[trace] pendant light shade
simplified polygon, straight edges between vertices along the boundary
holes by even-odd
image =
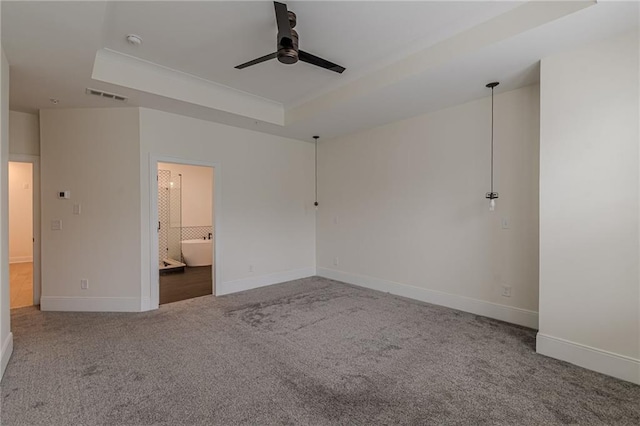
[[[489,210],[494,211],[495,209],[496,201],[500,195],[494,191],[494,89],[500,82],[491,82],[486,85],[486,87],[491,89],[491,179],[490,192],[486,192],[486,198],[489,199]]]

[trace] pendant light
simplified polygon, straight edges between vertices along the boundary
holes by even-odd
[[[318,209],[318,204],[319,206],[318,199],[318,181],[317,160],[317,145],[319,137],[318,135],[314,136],[313,137],[315,141],[315,200],[314,205],[316,209],[317,211]]]
[[[491,181],[490,192],[486,192],[486,198],[489,199],[489,210],[494,212],[496,201],[500,195],[496,192],[494,192],[494,88],[499,85],[499,82],[491,82],[486,85],[486,87],[491,89]]]

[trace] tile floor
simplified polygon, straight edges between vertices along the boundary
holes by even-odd
[[[10,264],[10,307],[15,308],[33,305],[33,265],[32,261],[27,263],[16,263]]]

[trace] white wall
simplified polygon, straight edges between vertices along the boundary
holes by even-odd
[[[541,68],[540,278],[540,329],[537,345],[538,352],[635,382],[640,384],[640,277],[639,273],[640,215],[639,157],[638,34],[633,33],[542,60]]]
[[[173,176],[180,174],[182,175],[182,183],[181,192],[182,198],[181,215],[183,227],[199,227],[212,226],[213,192],[213,168],[207,167],[189,165],[170,163],[159,163],[158,168],[164,170],[170,170]]]
[[[150,155],[195,161],[215,162],[218,166],[215,171],[216,187],[222,188],[216,196],[220,203],[216,205],[216,248],[220,278],[216,283],[217,295],[315,274],[315,211],[313,207],[314,187],[314,153],[313,144],[148,109],[140,109],[140,144],[142,212],[142,243],[143,265],[150,265],[150,224],[149,219]],[[143,268],[143,298],[150,297],[150,268]],[[249,265],[253,265],[253,272],[249,272]]]
[[[140,277],[141,265],[140,242],[140,183],[139,116],[137,108],[106,108],[102,109],[47,109],[40,112],[41,136],[41,155],[42,251],[42,289],[41,310],[76,310],[133,311],[140,310]],[[70,189],[71,199],[57,199],[57,192]],[[51,230],[52,220],[63,220],[63,230]],[[81,214],[76,216],[73,212],[74,204],[81,204]],[[81,279],[89,279],[89,289],[81,289]]]
[[[313,146],[302,142],[151,110],[123,109],[51,109],[41,111],[42,235],[42,310],[148,310],[151,291],[150,238],[150,154],[185,160],[206,161],[217,164],[216,177],[225,195],[216,212],[219,217],[217,248],[221,260],[215,267],[221,268],[217,288],[220,294],[315,274],[315,211],[313,207]],[[71,200],[57,199],[57,192],[71,190]],[[51,230],[51,221],[63,220],[63,230]],[[89,290],[80,289],[80,279],[89,279]],[[73,205],[81,203],[81,215],[73,215]]]
[[[473,312],[533,327],[537,327],[538,289],[538,163],[539,86],[531,86],[495,95],[495,189],[500,195],[495,212],[489,212],[485,195],[490,185],[490,137],[491,97],[340,138],[319,143],[319,162],[318,273],[323,276]],[[511,287],[511,298],[501,296],[503,284]],[[501,229],[501,218],[508,219],[509,229]]]
[[[30,163],[14,162],[9,162],[8,175],[9,197],[9,263],[29,262],[33,261],[33,165]]]
[[[10,330],[10,311],[8,249],[8,182],[9,120],[9,64],[2,48],[0,50],[1,56],[0,79],[0,379],[3,375],[12,352],[13,346],[12,334]]]
[[[19,154],[40,156],[40,132],[39,119],[38,115],[14,111],[9,111],[9,118],[10,125],[9,136],[9,152],[12,154]]]

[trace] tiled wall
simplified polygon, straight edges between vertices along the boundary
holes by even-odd
[[[198,227],[182,227],[182,236],[181,240],[198,239],[208,238],[208,235],[213,233],[213,226],[200,226]]]
[[[160,223],[160,227],[158,233],[159,247],[159,265],[164,258],[168,257],[168,242],[169,220],[169,185],[171,177],[170,171],[164,170],[158,170],[158,219]]]
[[[171,226],[170,219],[170,209],[172,204],[175,206],[179,205],[179,200],[170,198],[179,196],[179,191],[170,191],[171,172],[167,170],[158,170],[158,218],[160,222],[160,228],[158,232],[159,247],[159,265],[164,258],[170,258],[175,260],[182,261],[180,246],[177,242],[183,240],[208,238],[208,234],[213,233],[213,226],[181,227]]]

